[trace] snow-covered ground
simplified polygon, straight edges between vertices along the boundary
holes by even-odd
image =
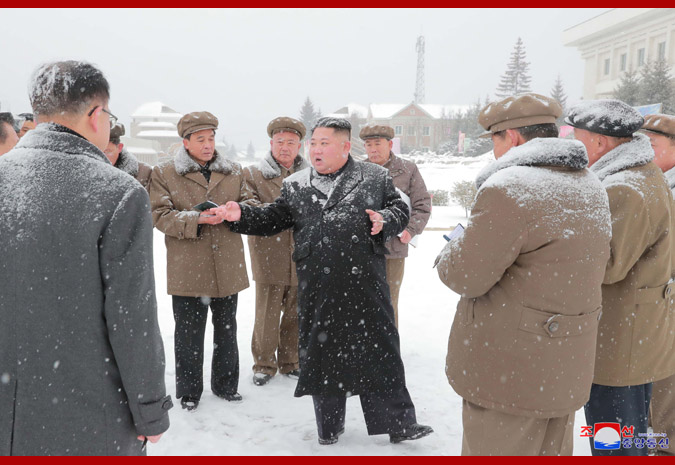
[[[444,244],[443,231],[427,230],[420,238],[418,248],[412,249],[406,265],[399,306],[399,319],[402,357],[405,365],[408,388],[416,407],[418,422],[433,426],[435,433],[424,439],[392,445],[386,435],[368,437],[358,399],[349,399],[347,403],[346,431],[337,444],[323,447],[318,444],[312,401],[309,397],[293,398],[295,381],[276,375],[267,386],[259,387],[252,383],[250,344],[254,319],[254,285],[239,294],[238,317],[238,335],[240,355],[240,378],[239,391],[245,399],[240,403],[230,403],[214,396],[210,391],[210,364],[212,352],[212,331],[207,329],[204,371],[204,393],[198,410],[192,413],[182,410],[179,404],[170,412],[171,426],[160,442],[148,447],[150,455],[460,455],[462,433],[461,400],[449,386],[444,371],[448,337],[458,297],[441,283],[432,267],[435,258]],[[162,234],[155,230],[155,263],[160,325],[164,340],[167,361],[166,380],[168,392],[175,396],[174,345],[171,297],[166,295],[166,252]],[[473,163],[419,166],[429,189],[449,189],[455,181],[472,179],[490,158],[485,156]],[[434,207],[430,224],[435,228],[449,228],[459,222],[466,223],[463,208],[455,206]],[[588,440],[579,437],[580,425],[586,425],[582,410],[577,413],[574,434],[575,455],[590,455]],[[247,251],[247,265],[251,274]]]

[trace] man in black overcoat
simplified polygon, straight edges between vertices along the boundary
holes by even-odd
[[[293,227],[295,246],[293,259],[296,263],[299,286],[299,351],[300,375],[295,396],[313,395],[320,444],[334,444],[344,429],[346,397],[359,394],[369,434],[389,434],[391,442],[421,438],[432,432],[430,427],[417,424],[414,407],[406,387],[397,331],[385,271],[386,241],[403,230],[409,219],[408,208],[398,195],[386,170],[376,165],[357,162],[349,155],[351,126],[345,119],[321,118],[313,129],[310,144],[311,167],[284,179],[281,195],[275,202],[261,209],[232,202],[211,211],[228,221],[232,231],[252,235],[272,235]]]

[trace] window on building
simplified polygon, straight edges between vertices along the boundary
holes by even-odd
[[[415,109],[413,108],[411,108],[410,113],[411,115],[415,115]]]
[[[641,48],[639,49],[638,50],[638,57],[637,62],[638,66],[641,66],[645,64],[645,57],[646,59],[645,52],[645,48]]]
[[[423,135],[425,136],[429,136],[430,134],[430,127],[428,126],[424,126],[423,131]]]
[[[626,71],[627,63],[627,54],[625,53],[620,55],[620,70],[622,71]]]
[[[402,126],[400,125],[396,125],[395,128],[395,135],[401,135],[402,133]]]
[[[415,135],[415,127],[413,126],[409,126],[408,129],[408,135],[412,136]]]
[[[604,62],[604,75],[609,75],[610,71],[610,59],[605,59]]]
[[[658,45],[657,50],[657,54],[658,60],[665,60],[666,56],[666,42],[660,42]]]

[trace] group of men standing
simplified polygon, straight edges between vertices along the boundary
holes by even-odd
[[[593,455],[645,455],[659,443],[659,453],[669,453],[669,443],[660,441],[664,433],[672,439],[675,425],[675,396],[673,392],[675,320],[673,301],[673,196],[662,172],[675,167],[675,116],[655,115],[644,120],[638,111],[617,100],[586,101],[572,108],[564,122],[574,127],[574,140],[559,139],[555,121],[563,114],[560,105],[553,100],[537,94],[524,94],[487,105],[478,118],[493,140],[496,163],[487,166],[476,179],[478,191],[465,235],[449,243],[436,261],[441,281],[461,295],[450,336],[446,372],[451,385],[463,399],[463,453],[469,455],[572,455],[574,412],[584,406],[588,426],[618,422],[629,433],[603,449],[591,441]],[[656,439],[647,447],[650,405],[654,388],[651,422]]]
[[[185,114],[176,127],[184,143],[172,159],[151,169],[125,150],[120,138],[125,133],[108,107],[110,88],[103,74],[91,64],[69,61],[42,65],[32,79],[30,97],[38,126],[0,161],[0,319],[0,454],[145,454],[145,443],[158,441],[169,426],[168,411],[173,405],[164,385],[164,351],[158,326],[152,259],[152,226],[166,235],[168,292],[173,298],[176,394],[185,410],[196,410],[203,392],[204,341],[209,307],[214,328],[211,391],[227,401],[240,401],[236,311],[239,292],[249,287],[241,234],[248,234],[256,294],[255,324],[252,338],[253,384],[264,387],[277,372],[297,379],[296,396],[312,395],[320,444],[335,444],[344,431],[346,398],[358,394],[369,434],[388,434],[392,443],[423,438],[434,430],[417,422],[416,411],[406,385],[398,331],[398,296],[410,241],[423,230],[431,211],[430,198],[416,165],[392,154],[393,128],[371,124],[360,131],[370,162],[360,162],[351,157],[351,124],[342,118],[321,118],[310,131],[294,118],[276,117],[267,126],[271,150],[259,164],[244,169],[215,150],[216,116],[206,111]],[[652,431],[675,436],[675,349],[673,215],[675,176],[675,116],[657,115],[644,119],[630,106],[615,100],[582,102],[566,116],[577,140],[559,139],[555,122],[563,113],[557,102],[537,94],[523,94],[489,104],[478,117],[494,144],[495,161],[476,178],[478,192],[465,233],[447,244],[434,264],[443,283],[461,295],[450,336],[445,374],[463,401],[463,455],[571,455],[575,411],[584,406],[588,425],[618,421],[637,437]],[[624,444],[611,454],[646,454],[648,449]],[[309,163],[299,155],[304,138],[309,137]]]

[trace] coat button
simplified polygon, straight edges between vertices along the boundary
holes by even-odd
[[[359,238],[355,235],[354,234],[351,238],[351,240],[353,243],[357,243],[359,242]]]
[[[324,244],[328,244],[330,240],[329,239],[327,236],[324,236],[322,240],[322,241]]]
[[[167,400],[163,402],[162,407],[163,410],[168,410],[172,408],[173,406],[172,400],[168,399]]]
[[[548,328],[550,332],[556,332],[559,328],[559,323],[554,321],[555,322],[550,323]]]
[[[324,267],[323,271],[326,275],[330,274],[330,270],[331,271],[329,267]]]
[[[357,275],[361,272],[360,271],[358,267],[353,267],[351,271],[353,273],[351,274]]]
[[[219,246],[217,245],[212,245],[212,249],[216,251],[219,250]]]

